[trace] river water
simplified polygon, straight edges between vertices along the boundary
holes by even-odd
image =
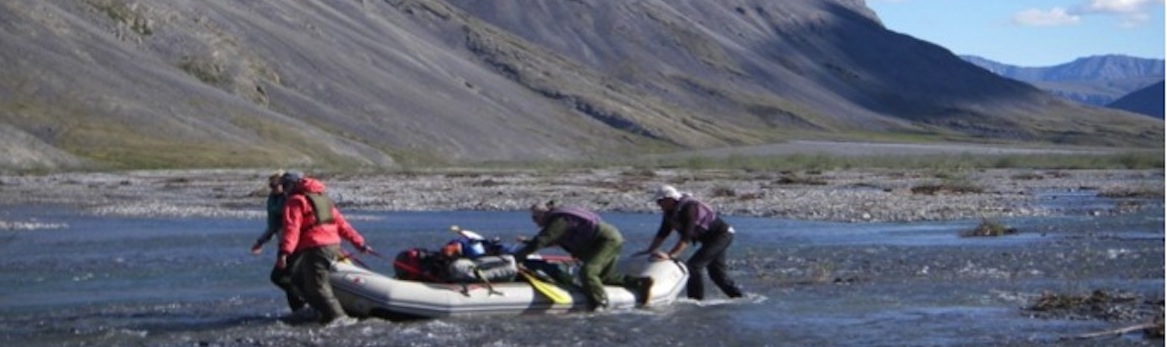
[[[952,346],[975,345],[1161,345],[1163,340],[1150,340],[1131,334],[1098,340],[1063,340],[1067,336],[1111,328],[1122,324],[1093,319],[1038,318],[1022,309],[1040,291],[1087,291],[1098,287],[1119,289],[1163,299],[1163,212],[1119,216],[1077,215],[1053,218],[1005,220],[1022,233],[1002,238],[964,238],[957,235],[980,221],[854,224],[729,217],[739,235],[730,252],[732,275],[750,293],[746,299],[728,300],[709,283],[709,300],[700,303],[683,299],[668,307],[552,316],[477,317],[398,322],[370,319],[348,327],[292,326],[277,320],[286,310],[281,293],[266,280],[274,256],[271,242],[260,257],[249,254],[248,247],[263,227],[261,219],[139,218],[101,216],[64,206],[0,207],[0,269],[0,345],[11,346]],[[346,211],[350,220],[383,255],[412,247],[436,248],[453,236],[445,230],[454,225],[504,239],[535,232],[526,214],[495,212],[392,212]],[[606,213],[602,216],[626,234],[625,255],[644,248],[653,235],[658,215]],[[360,259],[378,271],[392,272],[387,261],[367,256]]]

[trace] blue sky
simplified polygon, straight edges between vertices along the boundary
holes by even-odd
[[[1122,54],[1145,58],[1164,59],[1164,0],[866,0],[868,6],[875,11],[888,29],[940,45],[955,53],[976,55],[1007,64],[1023,66],[1050,66],[1069,62],[1080,57],[1107,54]]]

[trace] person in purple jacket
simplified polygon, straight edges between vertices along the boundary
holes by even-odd
[[[742,291],[728,275],[726,271],[726,251],[734,240],[734,228],[720,218],[710,206],[688,195],[682,195],[673,186],[663,185],[657,191],[655,199],[663,214],[662,222],[650,246],[635,255],[652,254],[652,259],[677,259],[690,244],[700,243],[701,247],[686,261],[690,274],[686,287],[687,297],[697,300],[704,300],[703,272],[707,269],[711,280],[730,298],[742,297]],[[674,229],[679,235],[677,242],[668,253],[656,251]]]
[[[653,281],[650,277],[637,277],[621,274],[617,268],[617,262],[624,240],[620,232],[614,227],[602,221],[597,214],[587,209],[575,207],[561,207],[550,203],[546,205],[535,205],[531,207],[532,221],[542,229],[534,238],[527,240],[523,246],[514,253],[516,260],[522,261],[529,255],[539,249],[553,245],[559,245],[572,256],[582,262],[579,272],[584,292],[588,300],[587,307],[591,312],[607,309],[608,299],[603,285],[620,285],[631,289],[641,305],[647,302]]]

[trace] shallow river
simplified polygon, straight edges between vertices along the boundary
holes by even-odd
[[[709,283],[711,301],[682,300],[663,308],[552,316],[479,317],[403,322],[369,319],[348,327],[287,326],[276,319],[286,312],[281,293],[266,280],[273,258],[274,242],[258,257],[246,251],[263,226],[260,219],[185,219],[102,217],[65,207],[0,207],[0,255],[0,345],[13,346],[614,346],[922,346],[968,345],[1163,344],[1131,334],[1099,340],[1061,340],[1067,336],[1121,326],[1107,321],[1034,318],[1022,308],[1042,290],[1069,292],[1113,288],[1142,293],[1153,298],[1163,298],[1163,214],[1142,214],[1113,217],[1073,216],[1053,218],[1005,220],[1022,233],[1002,238],[962,238],[957,235],[980,221],[896,224],[849,224],[729,217],[739,234],[730,254],[732,274],[750,293],[746,299],[728,300]],[[523,213],[475,212],[398,213],[346,211],[351,221],[383,255],[411,247],[436,248],[453,236],[446,231],[452,224],[504,239],[535,232]],[[625,255],[644,248],[659,220],[655,214],[602,214],[626,234]],[[362,260],[378,271],[392,272],[386,260],[365,256]]]

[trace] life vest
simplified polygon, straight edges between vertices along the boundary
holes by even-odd
[[[677,203],[677,207],[672,214],[671,222],[674,227],[679,229],[682,225],[681,215],[689,205],[693,205],[697,208],[695,219],[693,222],[696,226],[695,235],[687,235],[692,238],[698,238],[708,232],[712,224],[718,217],[711,207],[700,201],[684,195]],[[678,233],[683,231],[678,229]]]
[[[334,218],[332,214],[333,203],[330,198],[322,194],[314,193],[304,193],[304,195],[312,205],[316,221],[316,225],[331,224],[335,222]]]
[[[553,220],[556,218],[562,218],[567,222],[568,230],[556,243],[566,250],[569,254],[576,255],[585,250],[598,235],[598,225],[601,218],[592,211],[575,207],[559,207],[548,211],[547,220]]]

